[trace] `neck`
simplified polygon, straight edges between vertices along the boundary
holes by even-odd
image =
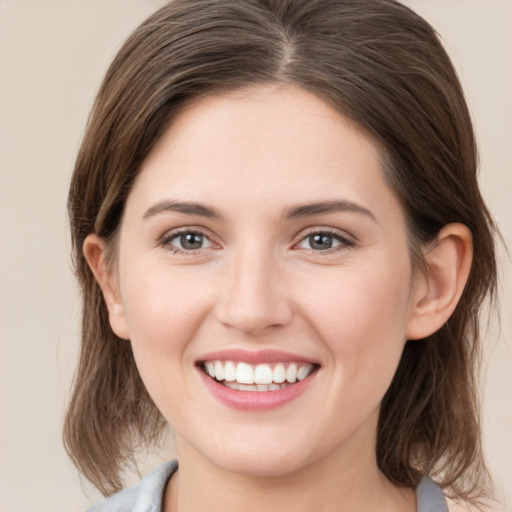
[[[312,510],[320,512],[354,512],[362,510],[369,512],[414,512],[416,508],[416,498],[413,490],[394,487],[378,469],[375,457],[375,444],[371,442],[360,446],[338,447],[319,459],[288,474],[270,477],[241,474],[225,470],[205,458],[181,439],[177,438],[177,449],[180,467],[167,487],[164,505],[164,512],[197,512],[207,510],[211,512],[232,512],[236,511],[253,512],[264,510],[270,512],[308,512]]]

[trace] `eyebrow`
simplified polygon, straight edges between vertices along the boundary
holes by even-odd
[[[285,211],[283,216],[285,219],[300,218],[328,213],[341,212],[353,212],[365,215],[377,223],[377,220],[373,213],[368,209],[355,203],[345,200],[332,200],[296,206],[289,208]]]
[[[222,216],[213,209],[199,203],[191,202],[184,202],[169,200],[163,200],[150,207],[143,215],[143,219],[147,219],[152,217],[161,213],[173,212],[184,213],[182,214],[197,216],[211,218],[219,218]]]
[[[328,213],[343,212],[354,212],[364,215],[377,222],[376,218],[371,211],[364,207],[355,203],[345,200],[331,200],[295,206],[286,209],[283,215],[284,219],[302,218],[312,216]],[[218,219],[222,217],[217,211],[200,203],[175,201],[171,200],[162,200],[149,208],[143,215],[143,219],[148,219],[161,213],[174,212],[195,216]]]

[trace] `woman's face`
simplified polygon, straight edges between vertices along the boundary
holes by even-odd
[[[117,275],[119,306],[110,308],[112,325],[117,334],[131,340],[138,368],[149,393],[176,433],[177,450],[231,471],[259,475],[284,475],[313,463],[333,458],[355,465],[373,460],[379,404],[394,375],[407,335],[414,298],[414,276],[409,255],[404,216],[398,201],[385,182],[377,148],[371,138],[317,97],[295,86],[274,86],[201,99],[178,116],[145,161],[126,204],[120,232]]]

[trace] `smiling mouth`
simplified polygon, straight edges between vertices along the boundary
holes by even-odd
[[[219,360],[211,360],[209,361],[204,361],[199,365],[203,372],[217,382],[229,388],[242,391],[276,391],[283,388],[291,386],[305,379],[320,367],[319,365],[301,362],[297,362],[266,364],[258,364],[254,365],[243,362],[239,362]]]

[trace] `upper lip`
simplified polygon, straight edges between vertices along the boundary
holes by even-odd
[[[198,362],[202,362],[219,360],[229,361],[244,362],[250,364],[255,364],[296,362],[300,362],[312,364],[318,364],[317,362],[309,358],[296,354],[288,352],[273,350],[262,350],[252,351],[244,349],[225,349],[208,353],[199,358]]]

